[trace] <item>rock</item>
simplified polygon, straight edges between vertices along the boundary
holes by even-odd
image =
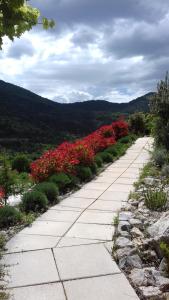
[[[132,213],[127,211],[121,211],[119,214],[119,221],[128,221],[131,217],[132,219]]]
[[[130,232],[133,238],[134,237],[135,239],[135,237],[139,237],[144,238],[144,236],[142,232],[136,227],[132,228],[132,230]]]
[[[130,223],[127,221],[120,221],[118,226],[118,230],[121,231],[129,231],[131,227]]]
[[[169,292],[169,278],[168,278],[161,276],[157,276],[155,277],[156,283],[156,284],[160,289],[161,291],[165,292]]]
[[[155,184],[155,180],[154,177],[148,177],[144,178],[144,183],[149,186],[153,186]]]
[[[147,228],[147,231],[151,237],[157,237],[155,238],[162,236],[167,230],[168,228],[169,230],[169,212],[165,212],[157,222]]]
[[[159,300],[164,298],[160,298],[162,295],[162,293],[158,287],[150,286],[146,287],[142,286],[144,287],[140,287],[139,289],[143,297],[144,297],[148,300]]]
[[[143,228],[143,224],[141,220],[132,218],[132,219],[129,220],[129,223],[134,227],[138,227],[136,228],[142,229]]]
[[[142,262],[139,256],[136,254],[137,255],[127,256],[126,256],[120,259],[119,261],[119,265],[121,269],[126,268],[136,268],[141,269],[142,267]]]
[[[155,264],[158,262],[158,258],[156,252],[153,250],[147,250],[145,251],[144,251],[142,255],[142,259],[143,259],[145,263],[150,263],[154,265]]]
[[[127,256],[132,255],[136,253],[136,249],[135,248],[125,247],[126,248],[121,248],[116,251],[116,256],[118,259],[119,260],[124,257]]]
[[[117,248],[132,247],[133,244],[132,243],[128,238],[124,237],[118,237],[116,240],[115,244]]]
[[[160,263],[159,267],[159,271],[162,272],[167,272],[167,269],[168,267],[166,258],[163,258]]]
[[[129,203],[133,206],[137,208],[139,203],[140,202],[134,199],[131,199],[127,202]]]
[[[135,286],[146,286],[147,284],[147,280],[145,276],[144,270],[142,269],[133,269],[130,274],[129,277]]]

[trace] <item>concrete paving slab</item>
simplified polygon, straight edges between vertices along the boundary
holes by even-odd
[[[57,221],[68,222],[74,222],[80,214],[82,212],[70,211],[60,211],[52,209],[49,210],[37,219],[37,221],[54,221],[59,222]]]
[[[66,298],[64,292],[63,287],[61,283],[55,283],[51,284],[47,284],[32,286],[20,288],[11,289],[10,294],[13,300],[66,300]]]
[[[110,241],[112,242],[108,242],[104,243],[104,245],[107,250],[112,257],[113,248],[114,242],[115,241]]]
[[[129,178],[122,177],[118,178],[115,182],[116,184],[120,184],[127,185],[134,184],[135,181],[136,183],[136,179],[132,178]]]
[[[81,238],[63,237],[60,241],[58,245],[56,246],[59,247],[68,247],[75,246],[84,245],[96,243],[100,243],[102,241],[91,239],[93,240],[89,239]]]
[[[21,231],[22,234],[40,235],[57,236],[55,237],[61,236],[66,233],[66,232],[71,225],[71,223],[65,222],[60,222],[42,221],[35,221],[32,225],[32,226],[26,228]]]
[[[78,198],[85,198],[89,199],[87,198],[92,199],[90,198],[96,199],[102,194],[102,190],[91,190],[83,189],[82,187],[82,189],[73,194],[72,196],[75,198],[77,197]]]
[[[19,253],[10,254],[4,255],[2,262],[7,266],[7,274],[4,279],[8,282],[8,287],[15,287],[31,285],[37,284],[46,283],[59,280],[58,273],[56,268],[54,259],[51,250],[42,250],[38,251],[34,251]]]
[[[6,245],[7,253],[12,253],[25,251],[38,250],[43,249],[50,248],[54,247],[57,243],[59,241],[60,237],[47,236],[27,235],[25,235],[20,233],[16,235],[11,239],[10,239]]]
[[[94,201],[96,200],[92,198],[88,199],[90,198],[75,197],[71,196],[73,197],[69,197],[63,200],[60,204],[60,206],[65,207],[78,208],[79,208],[83,209],[87,207]]]
[[[63,200],[64,200],[64,198],[61,202],[60,200],[60,203],[50,208],[50,210],[65,211],[72,211],[79,212],[83,211],[83,209],[78,207],[72,207],[64,205],[64,206],[61,205]]]
[[[117,212],[120,210],[123,204],[123,202],[119,201],[108,201],[102,200],[98,200],[90,206],[90,210],[100,210],[104,211]]]
[[[96,224],[110,224],[110,226],[113,222],[113,218],[117,215],[116,213],[108,212],[102,212],[96,211],[86,210],[80,217],[77,221],[77,223],[81,223]]]
[[[139,178],[139,174],[136,174],[130,171],[127,171],[123,173],[122,177],[129,178],[133,178],[137,180]]]
[[[92,190],[99,190],[103,191],[107,189],[110,185],[110,183],[99,183],[91,181],[93,182],[86,184],[83,188],[83,189]]]
[[[93,182],[94,183],[108,183],[112,184],[118,177],[119,179],[119,175],[111,176],[113,175],[109,176],[108,175],[104,176],[101,176],[100,174],[100,176],[96,178]]]
[[[115,192],[114,191],[116,192],[117,191],[121,193],[121,192],[130,193],[128,192],[133,191],[134,188],[133,185],[129,184],[119,184],[115,183],[111,185],[107,190],[107,192],[111,191]]]
[[[114,233],[114,227],[110,225],[103,225],[91,224],[87,224],[75,223],[73,226],[65,236],[66,237],[84,238],[87,239],[101,240],[105,241],[108,240],[108,241],[112,240],[112,236]]]
[[[70,281],[64,282],[65,289],[69,300],[104,300],[102,299],[109,300],[139,300],[139,299],[135,292],[123,274],[116,274],[118,275],[113,275],[97,277],[85,279]]]
[[[113,191],[109,189],[114,186],[114,184],[106,191],[100,196],[98,200],[114,201],[127,201],[128,197],[128,194],[130,193],[121,191],[119,190],[118,192],[117,190],[115,191]]]
[[[120,174],[124,172],[126,169],[126,167],[119,167],[117,168],[112,165],[111,166],[107,168],[105,172],[109,172],[120,173]]]
[[[62,248],[55,248],[54,253],[61,280],[67,280],[88,277],[120,273],[120,271],[117,265],[113,260],[105,248],[102,244],[92,244],[94,245],[89,245],[73,246],[69,248],[68,247]]]

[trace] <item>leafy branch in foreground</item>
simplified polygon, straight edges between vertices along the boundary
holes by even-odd
[[[36,8],[35,8],[30,5],[28,5],[27,1],[23,0],[0,0],[0,49],[1,49],[3,42],[3,37],[6,36],[11,40],[13,41],[15,37],[19,37],[26,31],[27,31],[31,30],[33,26],[35,26],[38,24],[42,24],[44,29],[52,28],[55,26],[55,22],[44,17],[41,17],[41,15],[40,11]]]

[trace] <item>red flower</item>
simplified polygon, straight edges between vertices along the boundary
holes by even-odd
[[[115,133],[115,136],[117,140],[120,138],[125,136],[128,135],[129,131],[129,127],[127,121],[126,123],[123,119],[119,119],[118,121],[112,123],[112,127]]]
[[[122,119],[117,121],[110,125],[103,126],[94,132],[82,139],[78,140],[74,143],[65,142],[55,149],[47,152],[43,154],[40,158],[31,164],[31,174],[35,181],[42,181],[47,179],[51,174],[59,172],[63,172],[69,174],[75,174],[76,170],[76,166],[80,164],[83,165],[90,166],[94,160],[94,157],[96,153],[103,150],[112,145],[116,143],[116,139],[117,139],[128,134],[128,124]]]
[[[4,190],[1,186],[0,188],[0,208],[4,206],[4,201],[3,201],[5,194]]]

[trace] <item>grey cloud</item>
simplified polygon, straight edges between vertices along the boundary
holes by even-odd
[[[7,56],[10,57],[14,58],[19,59],[24,55],[31,56],[34,54],[35,50],[29,40],[25,39],[17,39],[11,44],[11,48],[10,46]]]
[[[65,23],[69,25],[73,23],[83,24],[85,23],[89,24],[110,22],[109,21],[115,18],[124,18],[139,19],[148,21],[152,22],[156,22],[164,16],[168,10],[168,0],[163,0],[162,3],[158,0],[147,0],[149,1],[141,0],[91,0],[58,0],[60,1],[52,0],[48,0],[47,4],[41,0],[31,0],[31,4],[35,5],[41,10],[43,15],[54,18],[58,23]]]
[[[128,22],[121,24],[124,26],[123,29],[120,23],[118,27],[116,28],[117,32],[115,31],[111,34],[106,34],[105,39],[101,42],[104,49],[109,51],[112,55],[116,55],[119,58],[127,57],[140,56],[156,57],[168,55],[169,51],[169,33],[166,29],[169,25],[169,18],[166,18],[166,20],[160,23],[156,24],[152,24],[150,25],[144,22],[136,23]]]
[[[92,28],[90,27],[81,27],[83,28],[79,28],[76,32],[75,30],[74,34],[72,38],[72,42],[75,43],[73,44],[82,47],[84,47],[90,44],[98,43],[97,42],[97,41],[99,38],[99,33],[96,31],[92,30]]]

